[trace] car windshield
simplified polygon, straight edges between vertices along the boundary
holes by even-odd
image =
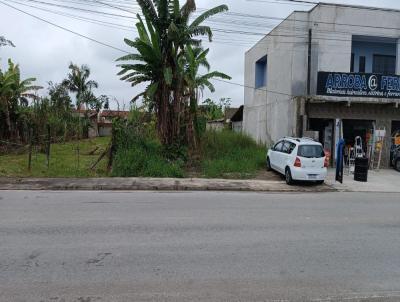
[[[318,145],[300,145],[298,149],[298,156],[308,158],[321,158],[325,156],[324,150],[323,150],[322,146]]]

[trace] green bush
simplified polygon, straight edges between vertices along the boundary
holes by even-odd
[[[167,157],[172,152],[166,152],[165,148],[160,143],[156,137],[153,123],[146,124],[142,121],[140,114],[131,114],[131,120],[127,123],[124,121],[118,120],[114,121],[114,136],[116,151],[113,162],[113,166],[112,175],[120,177],[175,177],[179,178],[184,177],[184,160],[177,158]]]
[[[226,130],[220,132],[210,131],[206,132],[202,138],[202,151],[201,168],[203,176],[211,178],[219,177],[226,178],[246,178],[254,176],[256,172],[265,166],[266,147],[258,144],[251,138],[245,135]]]

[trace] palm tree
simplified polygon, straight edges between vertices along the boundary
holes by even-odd
[[[182,115],[185,109],[183,68],[179,63],[185,55],[186,47],[190,45],[201,45],[201,40],[195,38],[206,35],[211,42],[212,34],[211,27],[200,25],[209,17],[228,9],[226,5],[221,5],[203,13],[189,24],[192,13],[196,10],[195,0],[188,0],[181,8],[178,0],[137,0],[145,19],[145,23],[138,14],[139,21],[136,25],[140,36],[134,41],[125,38],[126,44],[136,49],[138,53],[129,55],[119,58],[120,61],[136,61],[135,64],[123,64],[119,65],[122,69],[119,75],[123,75],[121,79],[130,82],[133,87],[144,82],[148,84],[143,92],[137,96],[133,100],[141,96],[145,97],[155,109],[157,117],[157,129],[161,142],[165,145],[172,145],[178,143],[181,138],[180,134]]]
[[[83,65],[79,67],[71,62],[69,66],[70,72],[67,77],[62,83],[70,92],[75,93],[76,97],[76,106],[79,111],[82,104],[85,104],[85,92],[86,94],[94,88],[98,88],[98,83],[93,80],[89,80],[90,74],[91,73],[90,69],[87,65]]]
[[[76,107],[78,111],[78,115],[79,125],[78,135],[80,135],[81,127],[83,130],[85,138],[88,134],[89,125],[88,110],[89,105],[91,101],[94,97],[92,91],[93,88],[98,88],[98,83],[93,80],[89,80],[90,74],[90,68],[86,65],[77,66],[71,62],[69,66],[70,72],[67,77],[62,83],[70,92],[75,93],[76,99]],[[82,105],[85,105],[85,108],[83,124],[81,122],[80,112]]]

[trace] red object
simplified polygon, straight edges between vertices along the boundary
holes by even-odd
[[[328,168],[330,164],[331,160],[331,151],[327,150],[323,150],[325,151],[325,158],[324,167]]]
[[[324,163],[324,167],[327,168],[329,167],[329,160],[327,156],[326,155]]]
[[[299,157],[296,157],[296,159],[294,165],[296,167],[301,167],[301,161]]]

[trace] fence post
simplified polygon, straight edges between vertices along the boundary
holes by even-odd
[[[28,164],[28,171],[31,172],[32,157],[32,153],[33,137],[33,132],[31,127],[29,130],[29,147]]]
[[[116,133],[115,135],[116,130],[113,122],[112,125],[112,129],[111,134],[112,132],[111,139],[109,153],[107,167],[107,171],[110,172],[112,168],[113,160],[114,155],[116,147],[116,141],[115,143],[116,137]]]
[[[49,169],[50,161],[50,155],[51,139],[50,126],[51,125],[47,124],[47,140],[46,144],[47,142],[46,151],[46,157],[47,169]]]

